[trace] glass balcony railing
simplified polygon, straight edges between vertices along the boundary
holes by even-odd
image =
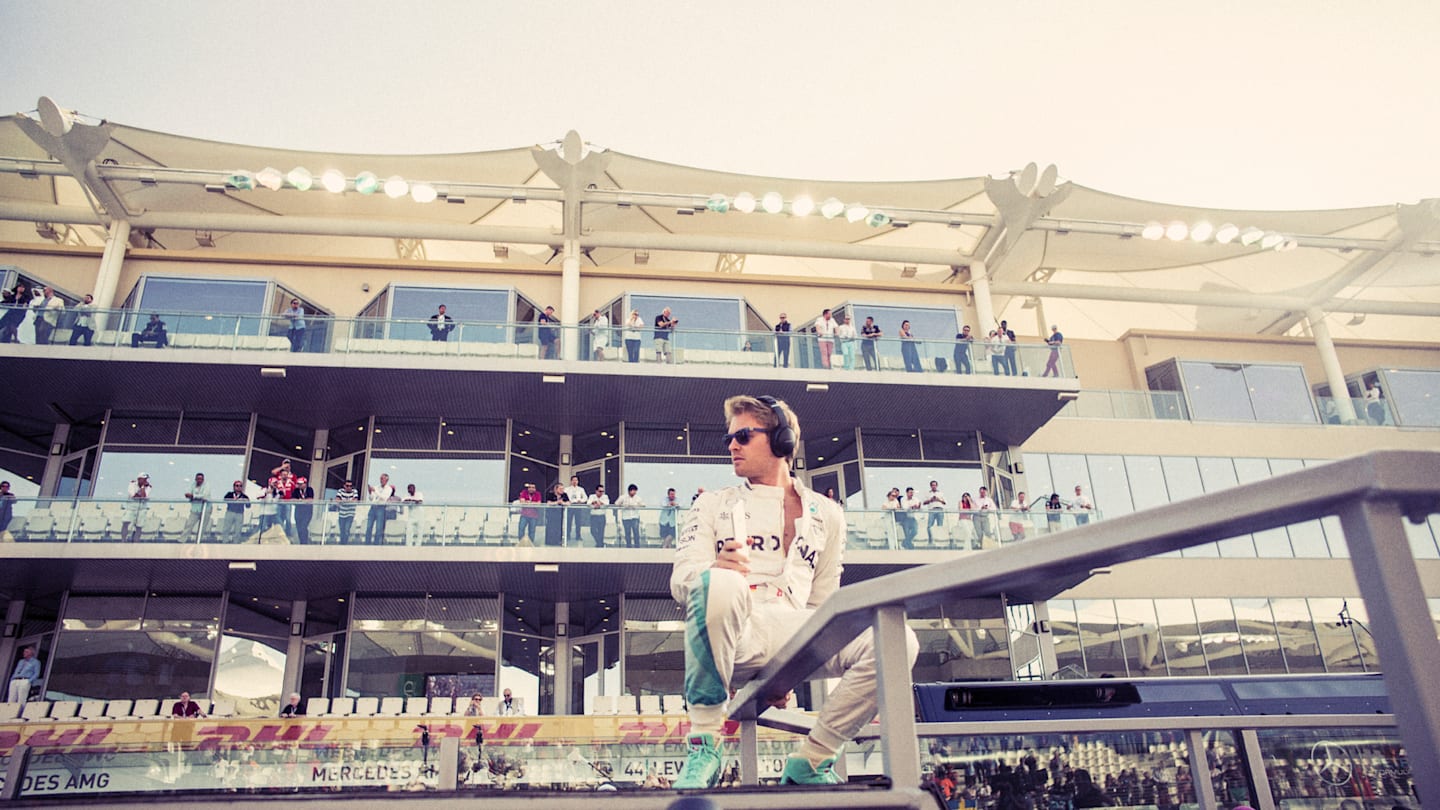
[[[1386,425],[1395,425],[1396,421],[1390,407],[1389,401],[1385,399],[1370,399],[1351,397],[1349,399],[1356,416],[1358,424],[1375,426]],[[1323,396],[1315,396],[1322,422],[1326,424],[1342,424],[1336,398]]]
[[[291,501],[233,503],[148,500],[15,498],[0,513],[0,534],[15,542],[219,544],[275,544],[510,547],[543,546],[578,548],[673,548],[677,525],[683,522],[688,509],[547,506],[431,504],[418,505]],[[852,510],[847,513],[847,548],[855,550],[984,550],[1064,530],[1101,517],[1097,511],[1046,511],[1038,507],[1029,511],[920,511]]]
[[[306,317],[303,330],[281,315],[224,315],[182,312],[139,312],[128,310],[92,310],[84,318],[74,309],[61,313],[50,343],[58,347],[76,345],[157,349],[204,349],[339,354],[443,355],[551,360],[564,358],[572,343],[574,358],[590,362],[746,366],[859,371],[898,371],[921,374],[985,374],[995,376],[1076,377],[1068,347],[1039,344],[995,344],[938,339],[821,340],[814,334],[678,329],[658,340],[652,327],[637,331],[611,327],[539,325],[533,322],[486,322],[451,320]]]
[[[1188,420],[1190,415],[1184,399],[1179,392],[1167,391],[1143,391],[1084,389],[1078,398],[1067,403],[1057,415],[1063,417],[1094,419],[1098,418]]]

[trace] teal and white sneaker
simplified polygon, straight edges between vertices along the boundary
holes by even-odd
[[[787,758],[780,781],[781,785],[833,785],[842,783],[840,776],[834,772],[835,757],[826,758],[817,766],[812,766],[804,756],[792,755]]]
[[[681,772],[671,786],[675,789],[713,789],[719,782],[723,766],[723,747],[712,734],[703,733],[686,736],[689,752]]]

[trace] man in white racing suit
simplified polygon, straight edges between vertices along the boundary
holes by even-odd
[[[686,608],[686,659],[685,692],[691,725],[686,764],[673,786],[678,789],[709,789],[718,783],[725,762],[719,734],[727,715],[730,690],[762,668],[839,586],[846,533],[843,513],[835,502],[810,490],[789,474],[800,431],[799,421],[787,404],[765,397],[735,396],[725,402],[727,429],[725,440],[735,473],[747,483],[702,494],[693,504],[677,542],[677,554],[671,578],[672,595]],[[840,748],[877,715],[877,676],[871,632],[866,630],[815,674],[840,678],[799,751],[787,759],[781,780],[784,784],[835,784],[841,780],[832,768]],[[912,665],[918,646],[912,632],[908,640]]]

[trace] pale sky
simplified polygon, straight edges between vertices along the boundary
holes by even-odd
[[[1436,85],[1440,72],[1440,4],[1430,0],[1286,0],[1190,2],[1038,0],[898,2],[585,2],[581,0],[508,2],[44,2],[0,0],[0,114],[33,110],[41,94],[93,118],[216,140],[335,152],[428,153],[502,149],[555,141],[574,128],[589,142],[641,157],[718,170],[832,180],[909,180],[1001,174],[1031,162],[1058,164],[1062,178],[1114,193],[1164,202],[1238,208],[1335,208],[1404,202],[1440,195],[1440,109]]]

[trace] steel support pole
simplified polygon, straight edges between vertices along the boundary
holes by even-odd
[[[47,451],[45,467],[42,476],[40,488],[40,494],[44,497],[53,497],[58,491],[63,472],[64,460],[68,449],[71,424],[62,422],[55,425]],[[60,449],[59,453],[53,452],[57,444]]]
[[[990,284],[985,264],[981,262],[972,262],[971,267],[971,285],[974,296],[977,325],[974,330],[974,336],[977,342],[984,341],[990,329],[994,328],[998,323],[994,315]]]
[[[578,359],[580,342],[578,325],[581,317],[580,306],[580,254],[577,240],[566,239],[563,246],[560,317],[562,325],[562,345],[561,356],[564,360],[573,361]]]
[[[1353,568],[1370,620],[1368,628],[1373,635],[1384,670],[1386,684],[1420,797],[1440,797],[1440,677],[1440,647],[1403,522],[1401,506],[1393,501],[1357,501],[1343,507],[1339,515]]]
[[[740,784],[747,786],[755,786],[759,784],[758,735],[758,723],[754,720],[745,720],[740,722],[739,736],[740,748],[739,754],[740,774]]]
[[[305,649],[304,627],[307,610],[307,599],[293,600],[290,615],[290,625],[292,629],[298,624],[303,632],[299,634],[289,633],[287,645],[287,656],[283,674],[282,705],[288,702],[288,692],[301,692],[301,682],[303,670]],[[302,701],[306,698],[302,692]]]
[[[883,740],[883,759],[885,772],[897,788],[912,789],[919,787],[921,775],[911,682],[910,658],[906,630],[906,612],[903,606],[878,607],[873,614],[874,648],[878,672],[879,721]]]
[[[1189,757],[1188,762],[1197,803],[1201,810],[1219,810],[1219,806],[1210,774],[1208,760],[1205,750],[1205,742],[1202,732],[1198,730],[1190,730],[1187,735],[1189,744]],[[1184,804],[1183,796],[1180,803]]]
[[[1240,747],[1249,779],[1254,788],[1255,806],[1256,810],[1277,810],[1260,748],[1257,732],[1253,729],[1244,729],[1239,732],[1241,736]]]
[[[1350,396],[1332,337],[1323,312],[1313,308],[1305,313],[1316,343],[1338,416],[1342,424],[1356,424],[1358,420],[1353,401]]]
[[[113,308],[121,269],[128,244],[131,226],[128,221],[122,219],[113,221],[110,225],[93,291],[93,307],[101,311]],[[106,314],[97,314],[95,327],[97,331],[111,328],[110,316]]]
[[[23,783],[22,777],[27,767],[31,751],[30,745],[18,744],[11,749],[10,761],[5,770],[5,783],[0,789],[0,801],[12,801],[19,797]]]
[[[440,740],[439,749],[434,763],[438,769],[438,791],[455,791],[458,786],[458,770],[460,747],[460,738],[452,736],[446,736]]]

